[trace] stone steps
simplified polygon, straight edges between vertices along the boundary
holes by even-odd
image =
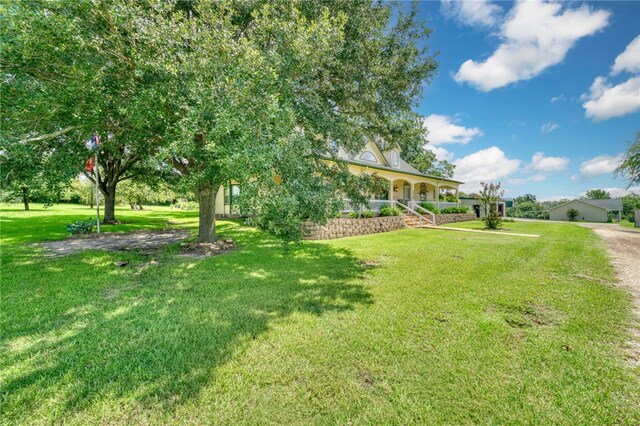
[[[404,213],[402,216],[403,221],[407,227],[417,228],[424,227],[431,225],[428,221],[424,220],[421,220],[420,218],[413,214],[409,213]]]

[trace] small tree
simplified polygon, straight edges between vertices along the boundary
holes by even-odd
[[[637,131],[635,137],[635,141],[631,142],[629,147],[620,165],[616,170],[616,174],[624,176],[628,182],[628,187],[640,183],[640,131]]]
[[[566,214],[569,221],[576,221],[579,214],[579,212],[578,210],[574,208],[570,208],[567,212]]]
[[[501,224],[501,219],[497,210],[497,203],[504,197],[504,191],[500,189],[502,184],[498,183],[489,183],[481,182],[482,190],[474,197],[481,202],[484,210],[484,216],[483,220],[488,229],[498,229]]]

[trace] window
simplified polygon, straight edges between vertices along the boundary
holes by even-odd
[[[237,199],[240,193],[240,186],[236,184],[232,184],[231,187],[231,191],[232,197],[230,200],[230,195],[229,186],[225,187],[225,205],[229,205],[232,201],[234,203],[232,204],[237,204]]]
[[[370,151],[366,151],[362,153],[359,158],[362,160],[369,162],[377,163],[378,162],[374,154]]]
[[[393,167],[398,167],[399,165],[399,155],[397,151],[394,151],[392,157],[392,163]]]

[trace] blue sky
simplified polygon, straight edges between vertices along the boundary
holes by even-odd
[[[434,31],[428,42],[432,51],[438,51],[439,74],[425,90],[423,99],[417,110],[423,115],[430,134],[430,146],[440,158],[446,158],[457,165],[455,177],[467,183],[462,190],[475,191],[481,181],[500,181],[510,197],[532,192],[542,200],[578,196],[592,188],[608,188],[614,196],[623,194],[627,184],[612,173],[629,141],[640,128],[640,2],[547,2],[528,0],[519,3],[476,1],[462,2],[423,2],[419,4],[420,13]]]

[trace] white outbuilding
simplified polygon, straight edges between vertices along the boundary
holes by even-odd
[[[578,213],[575,220],[593,222],[607,222],[609,217],[609,213],[613,213],[612,219],[616,221],[620,221],[623,207],[621,198],[615,199],[576,199],[549,209],[549,219],[557,221],[569,221],[567,213],[570,209],[575,209]]]

